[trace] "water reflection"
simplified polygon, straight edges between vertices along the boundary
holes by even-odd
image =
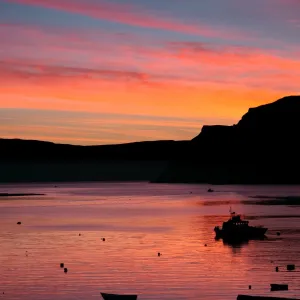
[[[225,240],[221,238],[217,238],[216,236],[215,241],[219,242],[222,241],[223,245],[226,246],[233,248],[242,248],[244,246],[249,244],[249,239],[237,240],[226,240],[225,238]]]
[[[286,272],[286,263],[300,265],[300,219],[295,217],[291,218],[266,218],[266,216],[289,216],[295,213],[295,209],[287,206],[235,205],[234,209],[238,212],[256,218],[250,221],[256,226],[261,222],[270,229],[267,241],[242,241],[238,242],[215,240],[214,227],[229,219],[229,205],[197,205],[199,201],[216,202],[223,199],[242,199],[238,194],[207,193],[207,187],[199,186],[132,184],[95,184],[84,183],[55,189],[46,186],[42,189],[38,185],[37,192],[45,192],[49,198],[0,201],[0,279],[6,300],[44,300],[100,299],[100,291],[123,294],[136,293],[141,300],[196,299],[200,296],[209,300],[222,299],[226,300],[235,299],[238,293],[247,293],[250,283],[254,294],[269,295],[269,282],[288,282],[292,288],[288,291],[278,292],[278,296],[289,296],[295,298],[300,295],[299,281],[300,272]],[[67,275],[59,265],[63,262],[68,269]],[[256,187],[248,188],[252,194],[258,194]],[[22,220],[22,226],[16,225],[16,221]],[[280,237],[275,236],[278,230],[282,233]],[[277,265],[280,272],[274,272]],[[189,193],[192,188],[193,194]]]
[[[258,241],[270,241],[266,235],[265,237],[248,239],[247,238],[243,239],[224,239],[215,237],[215,241],[220,243],[221,241],[225,247],[228,247],[232,249],[233,250],[233,254],[234,253],[240,252],[236,250],[239,249],[240,251],[243,247],[248,246],[249,246],[250,243],[254,243]]]

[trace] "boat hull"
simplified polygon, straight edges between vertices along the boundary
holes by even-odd
[[[271,290],[272,291],[284,291],[288,290],[288,284],[270,284]]]
[[[123,295],[115,294],[101,293],[101,297],[102,296],[104,300],[135,300],[137,299],[137,295]]]
[[[297,300],[299,299],[291,298],[286,298],[276,297],[260,296],[243,295],[238,295],[237,298],[237,300]]]

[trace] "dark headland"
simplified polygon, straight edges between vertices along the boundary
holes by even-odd
[[[249,109],[237,124],[230,126],[203,126],[200,134],[190,141],[163,141],[143,142],[115,145],[91,146],[81,146],[57,144],[47,142],[11,139],[0,139],[0,147],[1,151],[0,160],[0,182],[56,182],[79,181],[147,181],[165,183],[199,183],[222,184],[300,184],[300,148],[298,139],[300,135],[300,96],[289,96],[272,103]]]

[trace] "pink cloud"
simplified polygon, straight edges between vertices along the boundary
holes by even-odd
[[[292,55],[288,53],[248,47],[241,47],[230,45],[219,45],[194,42],[164,42],[151,40],[146,43],[142,37],[132,35],[129,42],[125,39],[119,39],[115,36],[101,31],[96,37],[93,33],[77,32],[67,29],[57,32],[51,28],[43,28],[20,26],[5,24],[0,26],[0,38],[3,42],[0,74],[2,82],[16,82],[20,83],[30,80],[46,86],[53,84],[62,86],[76,83],[77,87],[84,86],[95,89],[105,83],[116,86],[120,84],[145,85],[149,87],[162,88],[173,85],[194,86],[201,84],[235,85],[247,85],[255,87],[264,82],[267,88],[296,87],[300,74],[300,61],[297,55]],[[38,48],[38,52],[34,51]]]
[[[56,66],[44,64],[37,64],[28,62],[20,61],[9,60],[7,61],[0,61],[0,78],[12,78],[16,80],[19,79],[31,79],[60,81],[64,79],[72,80],[77,79],[81,80],[82,79],[90,80],[91,81],[99,79],[110,81],[114,81],[118,80],[125,81],[133,81],[137,82],[146,83],[150,79],[151,79],[149,74],[139,72],[118,70],[98,69],[80,68],[78,67]]]
[[[84,0],[49,0],[45,1],[41,0],[9,0],[13,2],[27,5],[40,6],[47,8],[55,9],[73,13],[85,15],[94,18],[146,28],[161,29],[198,35],[223,38],[230,37],[244,37],[245,35],[237,30],[232,29],[229,31],[222,28],[216,28],[202,24],[188,24],[175,19],[163,16],[158,16],[159,12],[151,12],[135,6],[127,4],[113,4],[104,0],[100,0],[96,3],[92,3]]]
[[[281,68],[295,70],[299,69],[300,60],[297,53],[293,51],[288,52],[275,50],[241,46],[227,45],[217,45],[193,42],[171,42],[169,46],[173,55],[179,59],[196,63],[207,64],[220,67],[225,66],[235,67],[242,66],[246,66],[251,69],[260,69],[261,71],[262,66],[266,69]]]
[[[46,61],[50,65],[82,66],[86,68],[94,68],[98,66],[104,67],[125,68],[130,68],[133,66],[138,71],[143,64],[145,56],[149,57],[147,51],[157,48],[159,41],[147,36],[137,36],[133,34],[122,34],[115,32],[84,30],[75,30],[68,28],[64,28],[58,29],[50,27],[18,25],[19,24],[0,24],[0,39],[2,42],[0,60],[14,59],[19,60],[27,60],[42,64]],[[138,52],[143,49],[143,53],[138,54]],[[139,60],[142,55],[143,60]],[[35,51],[38,47],[39,51]]]

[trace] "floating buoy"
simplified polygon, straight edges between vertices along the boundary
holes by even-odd
[[[276,236],[280,236],[280,232],[275,233],[278,235]]]
[[[64,268],[64,263],[61,263],[60,266],[60,268]]]
[[[80,232],[79,235],[80,236],[81,236]]]
[[[279,270],[278,265],[275,269],[277,273]]]
[[[292,271],[295,270],[295,265],[293,264],[289,264],[288,266],[287,264],[287,269],[288,271]]]
[[[68,271],[68,269],[66,268],[64,268],[64,273],[67,273]]]
[[[19,222],[17,222],[18,225],[22,225],[21,224],[20,220]]]
[[[250,290],[252,288],[250,284],[249,287]]]
[[[105,238],[102,238],[102,241],[105,241]]]
[[[207,247],[207,244],[203,245],[206,247]]]
[[[161,255],[161,253],[159,251],[158,254],[159,258]]]

